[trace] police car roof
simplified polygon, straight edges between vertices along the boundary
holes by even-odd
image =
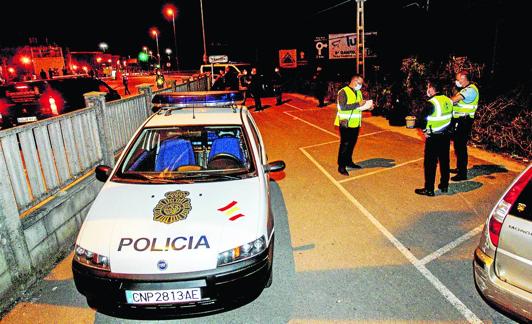
[[[166,93],[158,94],[153,98],[152,103],[161,106],[161,110],[152,116],[145,126],[148,127],[163,127],[183,125],[238,125],[242,124],[242,111],[248,108],[237,104],[243,99],[242,94],[236,91],[199,91],[197,92],[184,92]]]

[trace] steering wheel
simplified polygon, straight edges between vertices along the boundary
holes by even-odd
[[[238,158],[231,154],[227,153],[218,153],[210,159],[207,165],[208,170],[209,169],[227,169],[240,168],[242,167],[242,163]]]

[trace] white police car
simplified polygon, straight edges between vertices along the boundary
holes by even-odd
[[[258,293],[271,284],[274,228],[269,198],[269,172],[284,170],[284,161],[268,163],[260,133],[248,109],[236,104],[241,98],[239,92],[210,92],[169,93],[156,95],[153,99],[155,113],[141,126],[123,152],[114,169],[104,166],[96,167],[96,177],[105,183],[93,204],[83,224],[76,242],[73,266],[74,281],[79,292],[86,296],[89,305],[100,310],[149,313],[159,316],[209,312],[224,308],[235,301]]]

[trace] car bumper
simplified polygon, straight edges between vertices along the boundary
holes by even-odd
[[[474,253],[474,257],[473,266],[475,282],[477,289],[481,295],[490,305],[506,314],[516,317],[521,320],[528,321],[532,320],[532,294],[509,284],[499,279],[495,273],[494,264],[493,259],[477,248]]]
[[[254,258],[218,268],[213,270],[191,273],[160,275],[137,275],[115,274],[88,268],[74,261],[72,265],[74,280],[76,287],[81,294],[85,295],[90,306],[103,312],[124,317],[155,317],[168,318],[210,313],[237,306],[259,295],[268,280],[272,266],[273,248],[273,240],[268,249]],[[169,304],[151,304],[147,305],[127,304],[125,290],[152,290],[183,289],[185,288],[200,288],[202,300],[196,302]]]

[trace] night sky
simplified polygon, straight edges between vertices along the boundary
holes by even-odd
[[[451,55],[466,55],[491,66],[496,28],[498,23],[497,62],[500,69],[522,69],[530,71],[530,53],[524,48],[531,38],[530,19],[522,1],[482,0],[430,0],[428,12],[425,1],[401,0],[367,0],[365,4],[366,31],[378,31],[377,39],[367,40],[380,56],[375,62],[391,68],[396,67],[401,57],[414,54],[431,59],[445,58]],[[2,5],[0,47],[24,45],[31,36],[67,47],[74,51],[97,50],[99,42],[106,41],[110,52],[135,57],[144,44],[155,51],[155,41],[149,37],[148,29],[156,25],[161,32],[160,39],[161,52],[168,47],[173,49],[172,24],[162,17],[162,7],[168,1],[74,1],[41,1],[35,2],[3,0]],[[267,66],[274,65],[278,48],[296,48],[306,50],[311,57],[314,36],[355,31],[355,3],[337,0],[304,1],[204,0],[208,54],[228,54],[231,60],[252,62]],[[203,51],[199,0],[173,1],[179,11],[176,23],[180,60],[185,68],[194,69],[200,66]],[[337,4],[341,5],[326,11]]]

